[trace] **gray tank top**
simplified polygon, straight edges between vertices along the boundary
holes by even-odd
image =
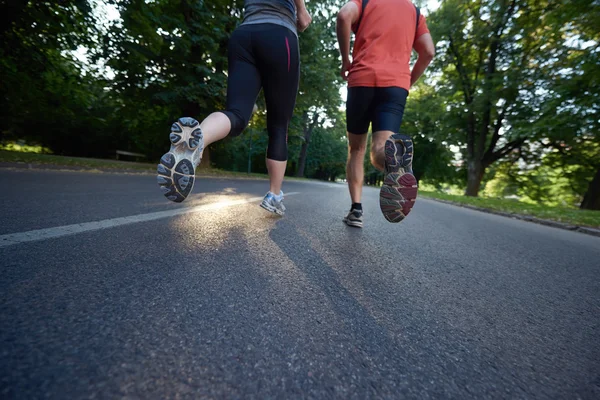
[[[297,35],[296,20],[296,10],[294,0],[244,0],[244,17],[242,25],[268,23],[280,25],[286,27]]]

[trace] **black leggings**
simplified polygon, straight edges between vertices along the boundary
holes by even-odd
[[[267,158],[279,161],[287,161],[287,132],[295,104],[299,79],[299,55],[298,40],[294,33],[285,27],[273,24],[251,24],[239,26],[231,36],[228,49],[228,81],[226,114],[231,122],[231,136],[237,136],[242,132],[249,122],[255,102],[262,86],[264,92],[267,109],[267,127],[269,138]]]

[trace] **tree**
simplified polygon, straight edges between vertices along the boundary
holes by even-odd
[[[413,139],[414,145],[413,172],[418,182],[424,179],[429,183],[436,184],[454,182],[457,178],[456,169],[452,165],[453,155],[447,144],[450,138],[444,137],[449,133],[444,130],[445,126],[443,122],[445,118],[444,102],[442,98],[436,95],[436,88],[421,81],[412,88],[405,108],[405,112],[401,128],[402,132],[409,135]]]
[[[545,24],[545,19],[554,6],[547,1],[526,2],[522,0],[447,0],[430,16],[432,35],[438,40],[437,70],[441,75],[437,83],[438,93],[446,99],[446,112],[452,116],[446,120],[449,130],[458,130],[464,133],[454,139],[454,143],[464,147],[467,171],[466,195],[477,197],[486,168],[514,152],[518,152],[528,140],[537,137],[538,132],[530,129],[533,117],[539,109],[542,97],[537,90],[539,83],[544,77],[540,70],[545,66],[542,61],[548,56],[541,41],[545,30],[557,28]]]
[[[507,159],[514,162],[519,158],[526,162],[510,168],[523,193],[534,200],[546,203],[559,201],[571,204],[581,204],[582,209],[598,203],[593,198],[600,192],[599,181],[594,178],[600,168],[600,83],[600,34],[595,27],[600,21],[600,7],[589,0],[553,2],[543,15],[542,25],[546,28],[535,33],[542,51],[531,55],[529,62],[530,67],[535,73],[535,107],[524,116],[520,129],[528,133],[527,141],[518,150],[517,157],[511,156]]]
[[[127,144],[156,158],[164,148],[164,135],[170,121],[184,115],[199,117],[211,111],[224,108],[226,90],[227,48],[229,37],[241,20],[243,1],[232,2],[221,0],[208,2],[187,0],[159,0],[152,2],[140,0],[112,0],[120,9],[122,20],[115,22],[104,42],[104,57],[115,74],[111,87],[121,102],[119,113],[122,130],[130,133]],[[308,2],[313,18],[313,23],[306,32],[300,34],[301,64],[301,78],[297,104],[290,128],[290,162],[299,166],[300,175],[304,174],[307,150],[313,130],[327,120],[340,103],[337,74],[337,55],[333,48],[333,24],[327,17],[331,2]],[[219,166],[228,166],[226,154],[233,153],[228,147],[242,149],[247,155],[250,148],[244,138],[228,140],[210,147],[215,156],[210,158]],[[258,113],[252,134],[262,138],[266,124],[264,98],[260,96]]]
[[[544,134],[538,145],[537,151],[552,151],[545,159],[552,161],[554,168],[560,168],[571,181],[571,186],[575,192],[582,197],[581,208],[600,210],[600,31],[596,28],[600,23],[600,4],[589,0],[560,1],[560,7],[555,7],[548,13],[547,22],[560,28],[545,33],[544,42],[548,53],[552,55],[554,61],[552,67],[545,69],[547,77],[544,88],[547,92],[546,100],[542,105],[536,118],[534,127]]]
[[[589,185],[589,187],[584,196],[581,206],[582,209],[595,210],[600,210],[600,166],[595,175]]]
[[[298,157],[296,176],[305,176],[306,159],[313,132],[317,126],[321,126],[328,120],[333,120],[337,115],[341,102],[339,91],[341,80],[338,73],[340,65],[338,51],[336,47],[335,24],[334,14],[340,5],[340,1],[330,0],[322,2],[311,2],[307,4],[309,11],[313,17],[313,22],[300,38],[301,68],[300,86],[295,111],[296,116],[292,124],[292,132],[301,132],[302,143]]]
[[[332,121],[332,127],[315,127],[312,141],[312,145],[308,150],[306,160],[306,168],[305,175],[310,178],[314,178],[322,180],[334,181],[339,177],[345,176],[345,163],[347,151],[347,146],[345,117],[343,113],[338,111],[336,119]]]
[[[93,74],[73,57],[73,51],[82,46],[93,46],[97,35],[96,22],[92,14],[90,2],[84,0],[55,2],[43,1],[6,0],[0,3],[0,34],[2,38],[0,45],[0,120],[2,140],[27,139],[44,145],[61,154],[96,155],[105,154],[109,139],[103,117],[106,110],[102,105],[106,96]]]
[[[223,1],[161,0],[149,2],[142,0],[112,0],[118,6],[122,20],[114,22],[103,42],[103,52],[98,56],[106,59],[115,76],[111,83],[114,94],[119,98],[121,106],[118,111],[121,127],[129,133],[127,145],[156,159],[164,150],[164,138],[171,121],[183,116],[192,116],[198,118],[214,110],[223,108],[226,94],[227,46],[230,34],[239,23],[242,1]]]

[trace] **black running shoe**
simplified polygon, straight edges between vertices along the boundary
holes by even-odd
[[[347,225],[353,227],[362,228],[363,226],[363,210],[351,209],[349,213],[347,215],[343,220]]]

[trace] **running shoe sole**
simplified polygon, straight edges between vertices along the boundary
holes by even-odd
[[[188,117],[181,118],[172,125],[169,138],[172,144],[168,153],[164,154],[161,158],[157,168],[157,181],[166,198],[177,203],[184,201],[192,191],[195,179],[195,167],[200,163],[199,159],[204,147],[202,131],[197,120]],[[198,159],[195,163],[194,156]]]
[[[348,219],[344,219],[344,221],[348,226],[353,227],[359,228],[363,228],[363,222],[357,221],[353,221]]]
[[[282,216],[286,213],[285,212],[274,207],[264,201],[262,203],[261,201],[260,207],[272,213],[274,213],[280,216]]]
[[[409,136],[396,133],[391,136],[386,142],[385,147],[385,175],[384,182],[380,191],[380,208],[385,218],[390,222],[397,223],[403,220],[410,212],[416,200],[417,196],[418,187],[416,179],[412,172],[413,146],[412,140]]]

